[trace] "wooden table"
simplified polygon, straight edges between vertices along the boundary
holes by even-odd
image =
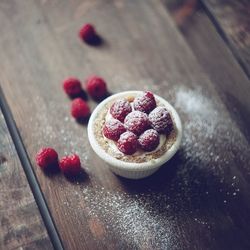
[[[8,1],[2,0],[0,4],[0,21],[1,27],[0,46],[1,50],[0,57],[1,111],[0,118],[0,224],[0,249],[95,249],[250,249],[250,149],[249,145],[250,107],[249,55],[250,51],[249,14],[249,1],[233,1],[211,0],[198,2],[194,0],[178,1],[168,0],[126,1],[76,0],[72,1],[60,0],[44,0]],[[61,82],[65,77],[75,76],[83,80],[92,73],[105,78],[112,93],[133,89],[144,90],[148,89],[164,97],[177,108],[183,122],[184,136],[181,147],[176,156],[154,175],[142,180],[134,181],[115,176],[91,149],[87,138],[86,125],[78,124],[69,116],[70,101],[62,91]],[[36,166],[34,159],[37,151],[44,146],[54,147],[61,156],[72,152],[79,153],[85,172],[76,180],[67,180],[62,174],[46,175]],[[84,22],[94,23],[103,39],[102,45],[92,47],[82,43],[76,34]],[[98,104],[89,99],[92,110]]]

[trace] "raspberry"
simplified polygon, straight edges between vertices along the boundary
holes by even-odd
[[[126,117],[124,121],[125,128],[134,133],[137,135],[139,135],[143,132],[148,128],[149,128],[149,122],[147,114],[144,113],[139,111],[134,111],[130,113],[129,113]]]
[[[116,101],[111,105],[110,112],[112,116],[122,122],[123,122],[125,118],[132,110],[132,108],[129,102],[125,99],[121,99]]]
[[[78,79],[74,78],[69,78],[65,80],[64,79],[63,86],[64,90],[66,94],[67,94],[71,97],[75,97],[81,94],[82,90],[81,86],[81,82]]]
[[[154,96],[151,92],[147,91],[148,92],[144,92],[142,96],[136,97],[134,101],[134,109],[142,112],[149,113],[156,107],[156,102]]]
[[[79,120],[87,118],[90,114],[90,109],[88,105],[85,101],[80,98],[77,98],[73,100],[71,106],[71,114],[74,118]]]
[[[120,135],[126,131],[125,127],[124,126],[120,121],[115,119],[110,119],[112,120],[107,121],[104,126],[103,128],[103,132],[104,136],[108,138],[109,139],[116,141],[119,139]]]
[[[88,79],[86,84],[86,88],[90,96],[94,99],[101,99],[106,96],[107,92],[106,82],[101,78],[97,76],[93,76],[89,78]]]
[[[36,161],[37,165],[38,165],[43,169],[47,169],[58,165],[58,155],[56,151],[52,148],[43,148],[37,153],[36,157]]]
[[[92,24],[86,24],[80,29],[79,33],[79,37],[87,43],[91,44],[96,38],[97,35],[94,27]]]
[[[118,141],[117,146],[120,151],[125,154],[130,155],[136,152],[138,143],[137,136],[133,133],[129,131],[128,131],[124,133],[120,136],[120,137]]]
[[[149,120],[151,124],[152,127],[159,133],[164,133],[169,134],[173,128],[173,123],[170,114],[165,107],[156,107],[149,115]]]
[[[65,156],[60,160],[59,165],[61,170],[64,174],[73,176],[78,175],[81,169],[81,165],[79,156],[75,154],[71,154],[73,155]]]
[[[148,151],[152,151],[158,147],[160,139],[159,135],[157,131],[153,129],[148,129],[150,130],[146,130],[143,134],[142,133],[138,140],[140,146],[143,150]]]

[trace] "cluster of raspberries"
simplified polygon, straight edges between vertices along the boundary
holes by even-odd
[[[63,81],[63,88],[65,92],[69,97],[73,99],[71,106],[71,114],[75,119],[80,120],[84,120],[88,118],[90,114],[90,108],[88,104],[84,99],[85,94],[80,81],[77,78],[71,77]],[[100,77],[95,75],[88,78],[85,82],[85,88],[88,94],[95,100],[101,100],[107,96],[107,85],[105,81]],[[85,42],[90,45],[95,45],[100,38],[97,33],[94,26],[91,24],[87,23],[80,29],[79,33],[79,37]]]
[[[88,104],[84,99],[85,93],[82,87],[81,81],[75,78],[71,77],[63,81],[63,88],[65,92],[69,97],[73,99],[71,106],[71,114],[75,119],[79,120],[83,120],[89,117],[90,113],[90,108]],[[104,98],[107,94],[107,85],[105,81],[100,77],[96,76],[90,76],[86,81],[86,85],[85,83],[87,93],[95,100],[100,100]]]
[[[107,138],[117,142],[118,149],[123,153],[129,155],[135,153],[138,148],[148,152],[153,151],[159,145],[160,139],[159,133],[169,135],[173,128],[173,123],[170,114],[166,108],[161,106],[156,107],[156,102],[154,96],[151,92],[148,91],[143,93],[143,95],[136,97],[133,102],[133,110],[131,103],[125,99],[119,99],[113,103],[110,109],[110,114],[112,115],[112,119],[106,121],[103,130],[103,135]]]
[[[58,169],[60,169],[65,175],[72,176],[78,175],[81,169],[81,164],[79,156],[75,154],[65,156],[59,160],[57,152],[52,148],[43,148],[37,153],[36,158],[36,162],[38,166],[45,171],[52,171]],[[75,119],[80,120],[84,120],[88,118],[90,114],[90,108],[88,104],[84,99],[85,93],[82,87],[81,81],[74,77],[70,77],[63,81],[63,88],[66,94],[73,100],[71,106],[71,114]],[[88,94],[95,100],[100,100],[107,96],[107,84],[101,77],[97,76],[90,76],[86,81],[85,88]],[[94,44],[100,39],[93,25],[89,24],[85,24],[79,31],[79,37],[88,44]]]
[[[58,154],[53,148],[43,148],[37,153],[36,158],[36,162],[38,166],[40,166],[41,169],[45,171],[52,171],[52,172],[57,169],[59,169],[67,176],[75,176],[79,174],[81,170],[81,164],[79,156],[75,154],[70,155],[62,157],[59,161]]]

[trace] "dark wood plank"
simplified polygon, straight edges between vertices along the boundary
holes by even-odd
[[[221,0],[197,1],[199,0],[162,0],[168,7],[177,24],[181,25],[194,13],[197,8],[201,8],[204,9],[222,37],[231,50],[245,72],[249,78],[250,74],[249,66],[250,64],[250,41],[250,33],[249,29],[250,23],[250,5],[249,1],[245,0],[234,1],[230,0],[229,1]],[[201,1],[204,4],[200,4]]]
[[[248,193],[250,177],[249,164],[250,160],[249,143],[221,96],[217,86],[202,69],[193,53],[160,3],[153,1],[48,1],[34,2],[29,0],[24,3],[14,2],[6,2],[4,8],[0,13],[0,21],[8,32],[4,32],[0,40],[2,51],[0,63],[2,71],[0,79],[28,152],[33,163],[36,151],[42,146],[50,145],[56,148],[61,155],[71,151],[79,153],[87,174],[77,182],[70,182],[60,175],[46,176],[33,165],[64,243],[66,249],[248,249],[250,234],[249,218],[250,202]],[[82,79],[93,73],[100,74],[108,81],[109,87],[113,92],[131,89],[150,89],[168,99],[179,110],[184,126],[184,137],[181,149],[174,159],[153,177],[139,181],[131,181],[116,177],[106,168],[104,163],[89,148],[85,126],[76,123],[69,117],[69,108],[70,102],[61,91],[60,80],[69,75],[76,75]],[[82,23],[87,21],[94,22],[106,42],[101,46],[93,48],[82,44],[77,37],[77,32]],[[92,108],[97,104],[91,101]],[[242,102],[247,102],[242,95]]]
[[[240,0],[236,1],[230,0],[206,0],[201,2],[203,2],[207,9],[211,14],[212,18],[219,24],[219,28],[223,33],[231,48],[237,58],[250,78],[250,15],[250,2],[247,0]]]
[[[250,128],[250,101],[248,97],[250,95],[249,88],[250,81],[237,61],[219,34],[202,6],[192,1],[193,5],[188,2],[190,1],[180,1],[182,2],[167,0],[162,1],[167,8],[176,23],[184,38],[202,66],[204,70],[217,88],[218,93],[227,107],[228,110],[231,110],[230,114],[237,123],[242,132],[250,142],[249,126]],[[189,11],[184,11],[184,9],[189,9]]]
[[[0,111],[0,192],[0,209],[1,213],[0,220],[1,225],[0,230],[0,249],[14,249],[18,248],[27,249],[53,249],[51,244],[41,217],[32,194],[12,141],[2,114]]]

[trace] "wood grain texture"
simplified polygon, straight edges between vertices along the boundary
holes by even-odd
[[[250,101],[248,97],[250,95],[249,88],[250,83],[249,79],[231,52],[231,50],[227,47],[211,21],[203,7],[196,5],[188,15],[180,15],[183,17],[176,16],[176,13],[183,13],[183,2],[180,6],[177,1],[173,3],[171,0],[163,0],[163,2],[178,26],[184,38],[195,55],[203,69],[207,74],[217,88],[218,93],[229,110],[231,110],[230,115],[233,116],[243,134],[250,140],[249,128],[250,126]]]
[[[0,20],[5,30],[0,39],[0,45],[2,49],[0,64],[1,68],[0,80],[37,175],[66,249],[248,249],[250,245],[250,200],[248,195],[250,176],[249,164],[250,160],[249,142],[238,123],[237,117],[231,115],[232,111],[218,89],[217,83],[205,73],[188,44],[180,34],[172,20],[159,1],[44,1],[36,2],[29,0],[21,4],[19,1],[3,2],[0,14]],[[82,79],[93,73],[104,76],[112,93],[132,89],[150,89],[170,101],[179,111],[184,127],[184,136],[182,146],[178,154],[157,173],[153,176],[144,180],[132,181],[117,177],[110,172],[107,167],[91,150],[87,138],[86,126],[76,123],[69,115],[70,102],[61,90],[61,80],[72,74]],[[86,170],[78,180],[70,181],[60,175],[46,176],[34,165],[34,157],[39,147],[49,145],[57,149],[61,156],[70,152],[77,152]],[[77,34],[79,27],[86,21],[94,23],[105,41],[100,47],[89,47],[79,41]],[[248,103],[244,94],[240,100],[240,104]],[[239,70],[239,80],[245,77]],[[97,104],[90,100],[91,108]],[[242,83],[237,81],[240,89]]]
[[[182,24],[186,22],[186,21],[197,9],[200,5],[198,1],[199,0],[161,0],[164,5],[166,6],[174,20],[178,26],[182,26]]]
[[[0,228],[0,249],[14,249],[18,248],[27,249],[52,249],[52,247],[44,225],[40,215],[23,170],[7,128],[2,114],[0,111],[0,191],[0,209],[1,213],[0,220],[1,227]]]
[[[250,2],[247,0],[241,0],[237,1],[229,0],[210,0],[206,1],[202,1],[212,15],[214,19],[218,23],[235,55],[250,78],[250,17]]]

